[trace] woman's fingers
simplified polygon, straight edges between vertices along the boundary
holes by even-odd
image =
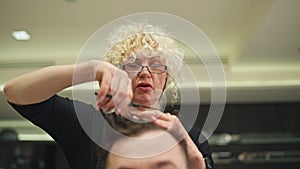
[[[100,88],[98,92],[97,98],[98,96],[97,102],[96,104],[99,109],[102,105],[104,105],[108,100],[108,98],[106,96],[108,95],[110,87],[110,81],[111,77],[107,75],[104,75],[100,84],[101,87]]]
[[[112,89],[114,89],[114,91],[112,91],[113,96],[112,100],[116,108],[117,107],[123,109],[123,108],[128,107],[128,106],[131,101],[133,96],[131,79],[128,76],[126,72],[119,70],[122,72],[118,72],[118,77],[114,78],[112,82]]]
[[[153,119],[153,123],[167,130],[169,129],[171,124],[170,123],[169,121],[158,119],[154,120]]]
[[[155,110],[151,110],[147,111],[132,111],[131,113],[131,117],[132,117],[137,121],[139,120],[143,122],[151,122],[151,121],[155,124],[163,128],[169,132],[173,135],[178,139],[180,140],[184,138],[187,134],[186,130],[185,129],[178,118],[178,117],[169,113],[163,113],[159,111]]]
[[[130,112],[131,116],[135,116],[136,118],[143,119],[149,119],[146,121],[154,121],[152,122],[167,130],[171,128],[175,122],[173,121],[175,121],[177,117],[172,115],[169,113],[164,113],[158,110],[148,110],[140,111],[138,110],[134,111],[134,110]]]
[[[132,107],[131,111],[126,113],[127,114],[129,114],[129,117],[134,120],[132,121],[144,123],[147,122],[151,122],[157,119],[160,114],[164,114],[161,111],[157,110],[147,110],[141,111],[137,109],[139,108]]]
[[[155,120],[152,122],[159,126],[166,129],[169,132],[173,135],[176,139],[181,140],[186,136],[188,135],[187,131],[186,130],[180,121],[177,116],[173,115],[172,115],[169,113],[163,113]]]
[[[120,108],[124,108],[126,106],[131,102],[132,96],[131,81],[128,76],[127,73],[111,65],[103,64],[101,64],[101,69],[104,69],[105,65],[106,67],[105,71],[98,71],[102,73],[100,80],[100,88],[98,92],[98,99],[96,104],[98,109],[102,109],[105,113],[116,107]],[[111,98],[108,97],[110,94]]]

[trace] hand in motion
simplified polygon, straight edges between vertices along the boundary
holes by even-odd
[[[95,71],[96,75],[96,80],[99,81],[100,88],[98,92],[98,99],[96,104],[98,109],[102,109],[104,112],[108,112],[114,108],[119,111],[124,108],[128,106],[132,99],[133,95],[131,85],[131,80],[126,72],[120,69],[119,69],[111,64],[106,62],[99,62],[98,66],[96,66],[96,70]]]

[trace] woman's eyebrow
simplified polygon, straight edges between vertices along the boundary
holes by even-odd
[[[152,56],[149,56],[149,59],[161,59],[161,57],[156,55]]]

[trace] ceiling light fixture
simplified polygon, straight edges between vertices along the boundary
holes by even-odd
[[[14,31],[13,30],[12,35],[16,40],[21,41],[25,41],[30,39],[31,37],[29,33],[27,31],[23,30],[18,30],[20,31]]]

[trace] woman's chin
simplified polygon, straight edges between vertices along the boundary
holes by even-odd
[[[142,95],[138,95],[134,97],[133,100],[134,103],[142,104],[146,104],[150,103],[150,99],[151,100],[149,96]]]
[[[137,103],[143,105],[147,105],[149,106],[157,102],[154,101],[152,101],[157,99],[151,98],[149,94],[138,94],[137,96],[136,94],[132,101],[135,103]]]

